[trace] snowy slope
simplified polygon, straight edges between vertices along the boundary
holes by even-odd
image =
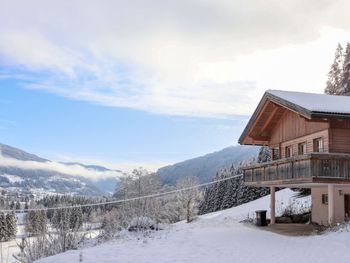
[[[121,262],[144,263],[148,262],[157,263],[183,263],[188,262],[211,263],[231,262],[248,263],[259,261],[276,263],[281,262],[289,263],[332,262],[350,262],[350,253],[348,253],[348,241],[350,237],[350,232],[336,232],[318,236],[300,237],[288,237],[261,230],[259,228],[239,223],[240,219],[245,219],[250,212],[259,209],[268,208],[269,196],[235,208],[202,216],[194,223],[188,224],[181,222],[172,226],[167,230],[160,231],[149,237],[137,237],[129,236],[94,247],[69,252],[37,261],[41,263],[68,263],[79,262],[79,254],[83,256],[83,262],[90,263],[100,262],[104,263]],[[287,189],[276,193],[277,203],[283,202],[283,206],[288,205],[294,193]],[[311,202],[307,197],[298,201],[299,205]]]

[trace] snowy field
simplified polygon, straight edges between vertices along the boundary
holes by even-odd
[[[344,231],[332,232],[327,234],[304,237],[292,237],[275,234],[250,225],[240,223],[238,222],[252,215],[252,211],[260,209],[268,209],[269,203],[269,196],[257,200],[241,206],[202,216],[190,224],[181,222],[171,226],[167,229],[147,236],[126,234],[120,238],[101,245],[68,252],[37,261],[41,263],[72,263],[79,262],[79,257],[85,263],[119,263],[147,263],[180,263],[193,262],[208,263],[235,262],[239,263],[266,262],[281,262],[290,263],[331,262],[346,263],[350,262],[349,244],[350,232]],[[282,207],[292,202],[301,207],[310,204],[310,198],[304,198],[293,201],[294,192],[288,189],[276,193],[277,205],[281,207],[277,212],[282,212]]]

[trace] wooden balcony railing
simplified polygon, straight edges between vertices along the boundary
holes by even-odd
[[[273,161],[249,166],[243,168],[244,180],[247,184],[268,184],[273,182],[278,183],[286,183],[309,182],[311,183],[317,181],[316,179],[329,179],[334,181],[339,180],[350,180],[350,154],[320,153],[311,153],[309,154],[283,159]]]

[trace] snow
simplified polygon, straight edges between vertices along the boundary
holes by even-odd
[[[258,261],[275,263],[279,262],[292,263],[316,262],[320,263],[327,262],[350,263],[350,253],[348,253],[348,241],[350,237],[350,232],[330,232],[326,234],[303,237],[296,237],[284,236],[262,230],[257,227],[238,222],[252,215],[255,210],[264,209],[268,210],[269,204],[269,195],[252,202],[233,208],[201,216],[195,222],[188,224],[184,222],[180,222],[171,226],[167,230],[156,231],[149,235],[145,236],[133,233],[125,233],[119,238],[101,245],[67,252],[37,261],[39,263],[69,263],[78,262],[81,254],[84,263],[100,262],[105,263],[119,262],[158,263],[184,263],[188,262],[213,263],[230,262],[249,263]],[[293,191],[286,189],[276,193],[276,202],[280,208],[276,213],[281,213],[282,209],[292,203],[298,206],[301,210],[310,205],[310,198],[295,199]]]
[[[1,174],[0,176],[3,177],[7,178],[11,184],[12,183],[20,182],[24,181],[23,178],[20,177],[16,175],[6,174]]]
[[[350,114],[350,96],[340,96],[321,94],[309,93],[288,91],[276,90],[268,90],[267,92],[275,96],[279,97],[292,103],[300,106],[308,110],[313,112],[317,112],[345,114]]]

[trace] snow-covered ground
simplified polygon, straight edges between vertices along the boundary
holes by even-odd
[[[247,263],[259,261],[264,262],[282,262],[291,263],[316,262],[320,263],[325,262],[350,262],[349,244],[350,232],[344,231],[332,232],[321,235],[316,235],[305,237],[296,237],[284,236],[269,232],[249,225],[238,222],[252,216],[252,212],[259,209],[268,209],[269,203],[269,197],[267,196],[252,202],[233,208],[199,217],[195,222],[189,224],[181,222],[171,226],[165,230],[156,232],[146,237],[140,235],[131,235],[127,233],[120,238],[101,245],[68,252],[37,261],[43,263],[68,263],[79,262],[79,258],[82,257],[82,262],[91,263],[99,262],[104,263],[114,262],[151,263],[179,263],[192,262],[209,263],[232,262]],[[310,204],[310,198],[303,198],[295,200],[293,197],[294,193],[289,188],[276,193],[277,203],[280,208],[278,212],[282,212],[282,207],[292,202],[302,207]]]

